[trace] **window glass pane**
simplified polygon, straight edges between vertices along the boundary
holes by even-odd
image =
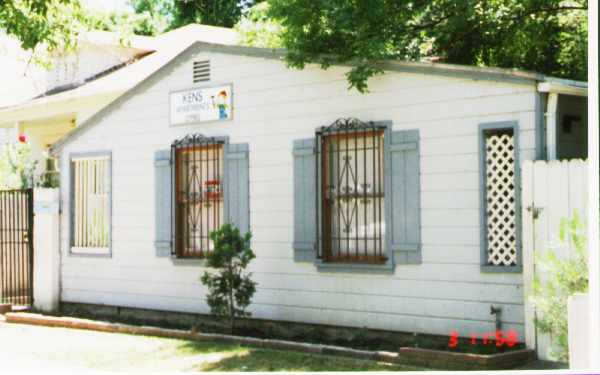
[[[72,160],[73,182],[73,237],[73,247],[83,247],[104,248],[109,246],[110,206],[110,180],[109,157],[102,158],[85,158]]]
[[[184,257],[202,257],[209,251],[213,250],[213,244],[209,237],[210,233],[219,228],[223,220],[222,176],[223,172],[223,147],[219,144],[188,147],[177,150],[177,169],[176,240],[177,255]]]

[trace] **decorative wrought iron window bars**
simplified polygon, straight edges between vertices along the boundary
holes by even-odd
[[[173,191],[174,244],[174,255],[183,258],[204,258],[213,248],[213,244],[209,237],[210,233],[219,228],[223,220],[223,164],[224,142],[213,137],[205,137],[199,134],[192,134],[174,142],[171,147],[171,158],[174,162]]]
[[[383,248],[385,231],[384,197],[384,134],[385,126],[350,118],[337,120],[329,126],[320,128],[316,134],[317,156],[316,160],[317,182],[317,249],[317,257],[325,262],[337,262],[384,263],[387,259]]]

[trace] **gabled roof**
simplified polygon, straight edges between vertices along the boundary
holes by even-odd
[[[111,73],[77,87],[51,95],[39,97],[20,104],[0,109],[0,122],[9,121],[13,118],[18,118],[20,114],[33,109],[50,105],[58,102],[83,100],[96,95],[106,95],[123,93],[131,89],[162,67],[183,51],[190,47],[193,43],[198,41],[219,43],[223,45],[235,45],[238,41],[238,33],[231,29],[211,26],[192,24],[174,30],[154,38],[152,43],[155,51],[140,59],[134,61]],[[95,37],[110,38],[115,36],[106,35],[102,32],[98,32]],[[142,38],[137,43],[147,43],[148,41]],[[111,40],[104,40],[108,43]]]
[[[160,54],[156,53],[135,64],[136,69],[140,69],[134,79],[130,79],[129,88],[113,101],[52,145],[50,150],[54,155],[69,142],[96,123],[116,106],[128,99],[132,92],[146,80],[155,76],[182,57],[197,50],[283,60],[285,53],[285,49],[272,49],[242,46],[237,44],[237,35],[230,34],[226,36],[220,35],[222,28],[215,28],[214,32],[224,40],[231,36],[230,43],[207,41],[198,38],[194,43],[188,43],[195,38],[197,25],[190,25],[171,32],[169,39],[176,43],[171,49]],[[384,70],[391,71],[442,75],[469,79],[508,82],[520,84],[535,85],[551,81],[553,85],[575,90],[580,93],[587,95],[587,82],[564,80],[551,77],[538,73],[516,69],[468,66],[430,62],[383,61],[379,64]],[[118,80],[126,74],[119,75],[115,73],[109,77]],[[186,38],[185,42],[178,41],[179,37]]]

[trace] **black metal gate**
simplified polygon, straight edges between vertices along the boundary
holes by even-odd
[[[23,189],[21,190],[6,190],[0,191],[0,302],[10,303],[14,305],[29,306],[33,304],[33,189]]]

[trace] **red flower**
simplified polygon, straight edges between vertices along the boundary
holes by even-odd
[[[25,134],[20,134],[18,137],[18,141],[21,143],[27,143],[27,138]]]
[[[507,343],[507,341],[503,336],[503,332],[500,330],[496,330],[496,346],[499,347]]]
[[[516,330],[512,329],[510,329],[507,333],[507,337],[505,341],[507,346],[510,347],[515,346],[518,341],[518,333]]]
[[[451,348],[455,348],[458,344],[458,331],[454,330],[453,329],[450,333],[450,338],[448,343],[448,347]]]

